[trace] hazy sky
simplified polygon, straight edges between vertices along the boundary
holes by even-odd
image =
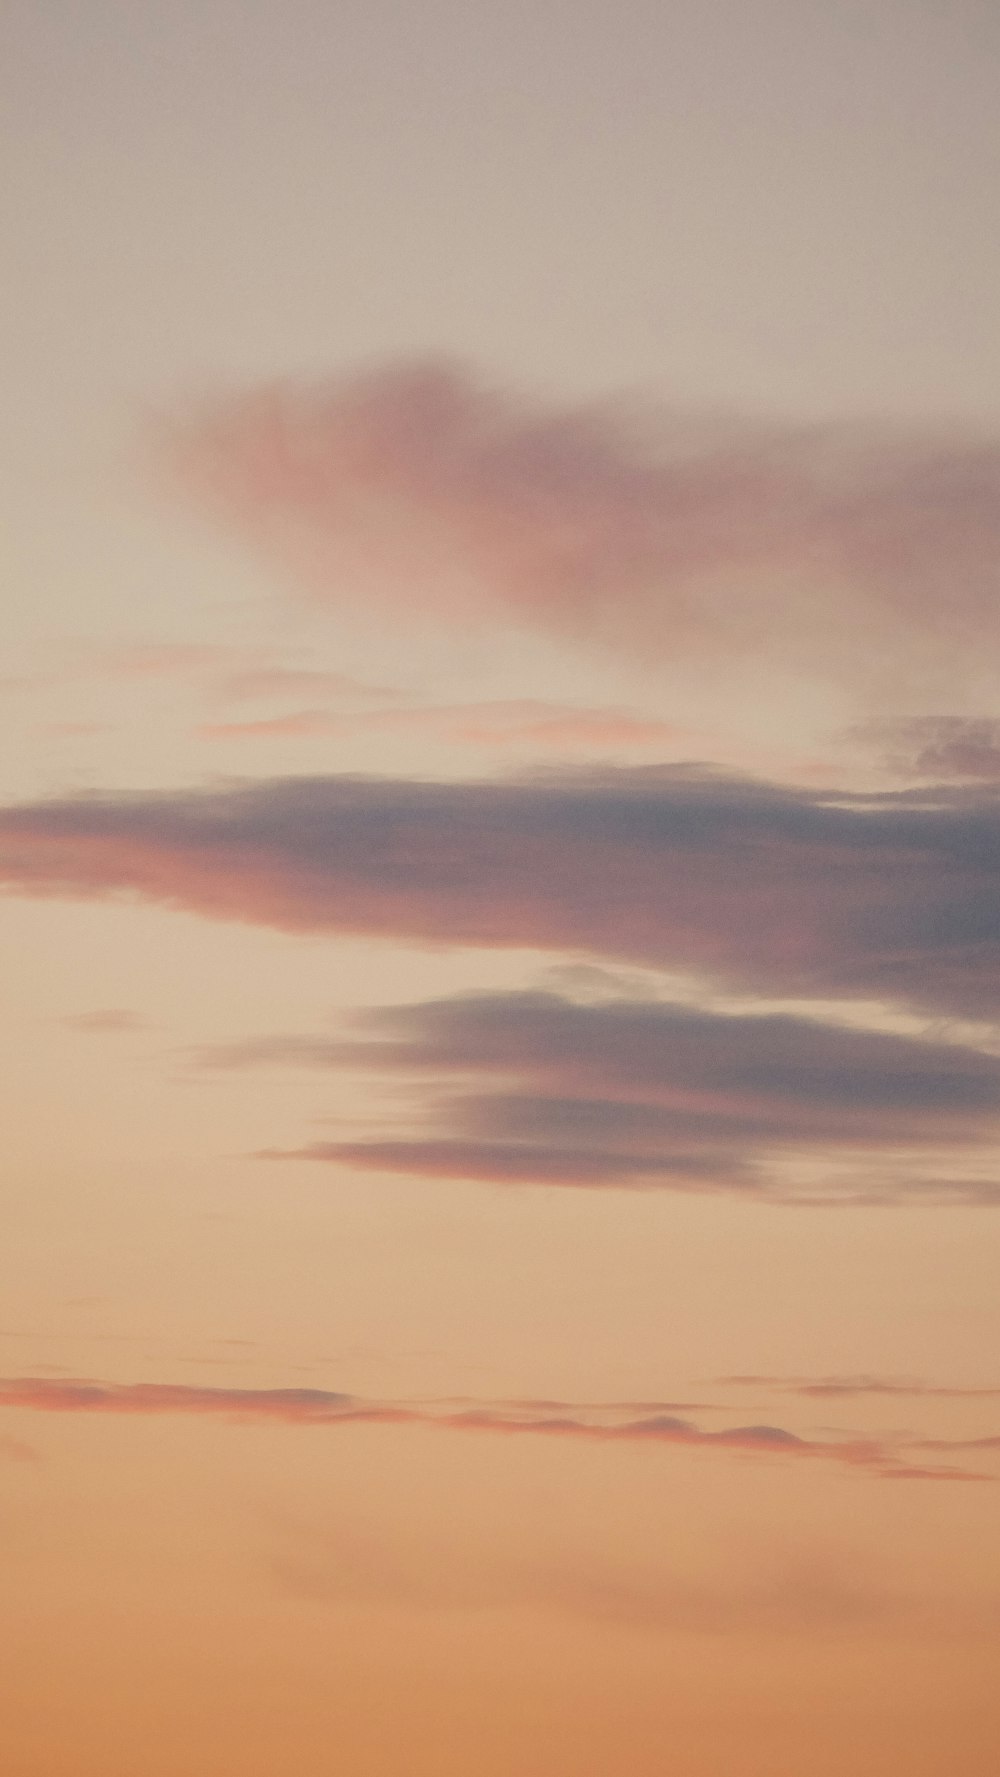
[[[1000,1101],[1000,356],[997,331],[1000,18],[987,0],[500,5],[9,1],[4,13],[4,651],[0,663],[4,1209],[0,1338],[4,1772],[13,1777],[467,1777],[842,1777],[991,1777],[997,1737]]]

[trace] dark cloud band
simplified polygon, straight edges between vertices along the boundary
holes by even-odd
[[[990,792],[939,791],[926,797],[825,795],[683,769],[635,770],[517,782],[435,783],[340,777],[273,780],[229,788],[133,795],[92,795],[0,810],[0,880],[17,893],[89,896],[128,894],[216,917],[279,927],[488,946],[532,946],[618,958],[698,973],[709,980],[775,996],[861,996],[992,1017],[1000,1006],[1000,804]]]

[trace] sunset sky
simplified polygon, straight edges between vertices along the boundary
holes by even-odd
[[[1000,15],[990,0],[363,0],[7,0],[2,28],[5,242],[0,840],[3,1242],[0,1252],[1,1771],[14,1777],[994,1777],[1000,1625],[1000,289]]]

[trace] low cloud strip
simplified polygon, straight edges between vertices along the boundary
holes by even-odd
[[[771,1424],[740,1425],[715,1431],[703,1430],[687,1419],[662,1411],[633,1418],[631,1408],[583,1412],[567,1404],[483,1402],[450,1406],[439,1403],[379,1401],[326,1390],[219,1388],[159,1383],[122,1384],[80,1379],[60,1381],[27,1377],[0,1380],[0,1407],[59,1414],[157,1415],[176,1414],[217,1417],[228,1420],[331,1427],[352,1424],[420,1425],[452,1431],[541,1436],[582,1441],[655,1445],[712,1450],[765,1459],[783,1457],[821,1461],[883,1479],[990,1480],[990,1476],[947,1464],[929,1466],[907,1461],[905,1451],[886,1440],[860,1437],[836,1441],[816,1441]]]

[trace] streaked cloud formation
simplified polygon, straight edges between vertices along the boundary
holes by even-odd
[[[861,1437],[832,1441],[813,1440],[772,1424],[754,1424],[707,1431],[668,1411],[653,1411],[634,1418],[632,1406],[584,1411],[570,1404],[547,1401],[462,1403],[376,1401],[320,1389],[240,1389],[153,1383],[120,1384],[76,1379],[64,1381],[29,1377],[0,1379],[0,1407],[56,1413],[208,1415],[248,1422],[259,1420],[302,1426],[361,1424],[422,1425],[454,1431],[483,1432],[716,1450],[745,1456],[806,1458],[829,1462],[885,1479],[988,1480],[992,1477],[949,1466],[924,1467],[910,1462],[890,1441]]]
[[[101,896],[125,893],[215,917],[308,932],[339,932],[490,946],[531,946],[590,953],[697,973],[708,981],[777,996],[861,997],[988,1017],[1000,1006],[1000,804],[989,791],[950,789],[877,796],[803,790],[680,767],[565,773],[531,780],[453,783],[346,777],[278,778],[231,787],[138,794],[91,794],[0,809],[0,880],[17,893]]]
[[[899,431],[864,423],[808,426],[608,402],[582,407],[547,406],[494,387],[458,364],[400,364],[315,386],[279,384],[213,403],[168,428],[167,454],[187,488],[325,600],[356,600],[359,592],[389,609],[445,619],[470,609],[564,638],[610,644],[628,653],[714,657],[738,649],[778,653],[818,674],[863,678],[898,653],[969,667],[987,634],[995,637],[1000,548],[1000,446],[991,438]],[[867,645],[857,650],[860,621]]]
[[[582,1004],[548,991],[465,995],[369,1012],[359,1017],[361,1040],[283,1037],[247,1041],[205,1053],[208,1062],[233,1068],[269,1064],[365,1069],[421,1077],[429,1083],[421,1127],[387,1139],[313,1142],[294,1156],[367,1169],[490,1181],[737,1191],[777,1201],[906,1201],[910,1192],[973,1202],[1000,1201],[1000,1182],[971,1177],[963,1183],[954,1152],[981,1147],[993,1159],[1000,1130],[1000,1060],[977,1049],[782,1015],[724,1015],[676,1003],[621,999]],[[922,1176],[928,1158],[956,1170],[951,1180]],[[472,1080],[485,1081],[488,1091],[468,1091]]]

